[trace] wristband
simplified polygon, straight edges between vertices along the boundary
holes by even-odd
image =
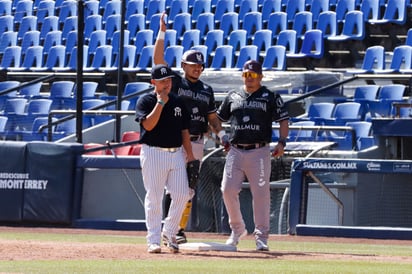
[[[158,103],[163,107],[165,104],[166,103],[162,100],[158,100],[157,103]]]
[[[278,144],[280,144],[284,147],[286,147],[286,140],[288,139],[281,137],[278,139]]]
[[[163,31],[159,31],[158,33],[157,40],[164,40],[165,38],[165,32]]]
[[[226,133],[224,130],[222,130],[216,135],[218,136],[221,141],[222,139],[222,137],[227,134]]]

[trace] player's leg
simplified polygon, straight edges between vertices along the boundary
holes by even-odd
[[[229,151],[226,157],[226,161],[224,169],[221,189],[224,202],[229,218],[229,223],[231,230],[231,235],[225,243],[236,246],[240,238],[246,235],[247,232],[245,226],[240,207],[239,192],[241,191],[242,183],[244,180],[244,173],[242,169],[243,164],[241,159],[245,158],[242,155],[243,152],[237,149],[232,147]]]
[[[250,164],[245,169],[246,176],[248,177],[253,204],[253,209],[255,229],[254,234],[256,242],[256,248],[260,251],[267,251],[268,249],[267,243],[270,229],[270,177],[271,167],[269,146],[254,150],[249,159]]]

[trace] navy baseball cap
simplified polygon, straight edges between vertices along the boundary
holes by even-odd
[[[168,66],[163,64],[158,64],[160,65],[155,65],[152,69],[151,74],[151,78],[155,80],[162,80],[167,78],[174,77],[174,73],[173,72]]]
[[[252,60],[250,60],[246,62],[243,67],[243,72],[254,72],[260,74],[262,74],[262,66],[258,61]]]
[[[185,52],[182,57],[181,62],[188,64],[199,64],[204,65],[204,57],[202,53],[200,51],[196,50],[189,50]]]

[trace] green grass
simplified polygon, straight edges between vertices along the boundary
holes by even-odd
[[[0,273],[135,273],[223,273],[227,274],[232,273],[240,274],[247,273],[412,273],[412,246],[405,245],[373,244],[324,243],[307,241],[294,241],[293,237],[280,241],[270,240],[271,252],[264,259],[254,255],[254,240],[242,240],[239,246],[240,257],[231,256],[229,252],[218,257],[204,252],[199,252],[199,258],[184,260],[184,254],[176,256],[165,256],[159,259],[147,260],[40,260],[10,261],[0,260]],[[45,233],[21,233],[1,232],[0,239],[73,242],[145,244],[145,237],[141,236],[73,234]],[[314,260],[308,253],[312,254],[325,253],[334,255],[333,259]],[[288,259],[288,254],[302,255],[301,259]],[[348,259],[351,255],[362,256],[362,260]],[[380,262],[375,256],[384,256],[390,259]],[[190,239],[194,242],[199,241],[214,241],[209,239]],[[396,256],[397,260],[391,261],[390,257]],[[341,258],[335,254],[343,254]],[[398,258],[406,258],[405,262]],[[222,242],[221,238],[215,242]]]

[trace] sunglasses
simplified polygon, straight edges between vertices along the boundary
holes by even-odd
[[[259,77],[260,75],[260,74],[253,72],[243,72],[242,75],[242,77],[246,78],[250,78],[248,77],[255,79]]]

